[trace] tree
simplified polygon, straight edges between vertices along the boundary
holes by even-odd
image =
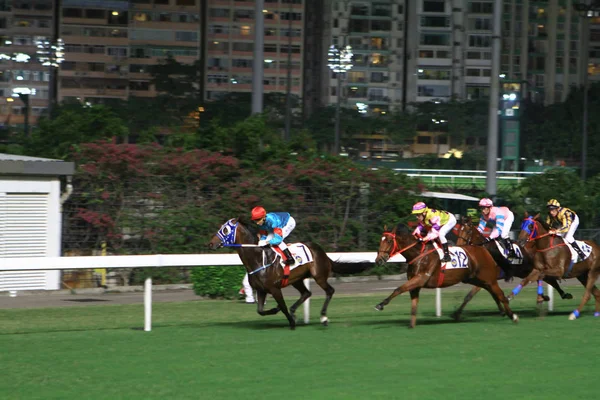
[[[60,159],[69,159],[72,146],[77,146],[82,143],[114,138],[118,141],[127,141],[128,129],[124,123],[110,108],[101,105],[85,106],[77,103],[63,105],[58,108],[53,118],[41,118],[38,127],[32,133],[31,137],[25,141],[25,151],[27,155]]]

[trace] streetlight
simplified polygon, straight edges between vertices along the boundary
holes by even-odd
[[[582,133],[582,148],[581,171],[581,179],[585,181],[586,177],[586,168],[587,150],[588,134],[587,130],[588,120],[588,93],[589,89],[588,68],[589,51],[590,27],[589,19],[600,16],[600,0],[586,0],[583,2],[573,3],[574,10],[578,12],[583,19],[583,23],[584,25],[582,30],[584,38],[583,43],[583,65],[585,69],[583,75],[583,110]]]
[[[29,95],[36,95],[36,89],[34,88],[21,87],[17,87],[12,89],[13,93],[12,94],[13,97],[19,97],[25,105],[24,116],[24,129],[25,137],[29,137]]]
[[[353,67],[352,61],[353,55],[352,48],[348,45],[340,49],[336,45],[331,45],[328,54],[328,67],[336,74],[337,82],[337,101],[336,106],[335,129],[334,154],[339,155],[340,151],[340,118],[341,96],[341,80],[344,74]]]

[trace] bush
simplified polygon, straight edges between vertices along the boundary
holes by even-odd
[[[232,299],[237,297],[245,271],[243,268],[232,266],[212,266],[210,267],[202,267],[194,268],[191,275],[191,280],[193,284],[193,288],[196,294],[202,296],[206,296],[212,298],[218,298],[222,297],[228,299]]]

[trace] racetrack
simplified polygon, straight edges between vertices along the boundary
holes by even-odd
[[[109,302],[82,302],[87,306],[50,308],[17,308],[0,310],[0,363],[1,367],[0,398],[27,399],[281,399],[496,399],[559,399],[593,398],[597,391],[594,379],[600,319],[592,317],[593,307],[589,304],[582,320],[571,322],[566,318],[578,302],[582,291],[574,286],[568,288],[576,297],[572,300],[555,300],[556,312],[540,319],[534,311],[534,290],[525,290],[511,305],[522,319],[518,325],[496,315],[495,306],[488,295],[481,293],[467,310],[463,322],[455,323],[446,316],[437,319],[434,315],[434,291],[424,291],[418,325],[413,331],[406,328],[410,313],[408,295],[396,299],[382,312],[373,311],[373,306],[389,293],[385,290],[358,294],[342,293],[344,284],[336,284],[339,296],[331,301],[329,316],[332,324],[326,328],[317,323],[322,299],[317,297],[311,304],[311,325],[299,324],[297,331],[290,331],[283,315],[259,317],[252,307],[233,301],[213,301],[157,302],[154,307],[152,332],[141,332],[143,309],[140,292],[136,304],[113,304]],[[458,306],[466,290],[444,290],[445,312]],[[396,286],[384,280],[379,288]],[[18,298],[1,298],[3,304]]]

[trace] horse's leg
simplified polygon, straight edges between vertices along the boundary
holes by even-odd
[[[393,291],[392,294],[380,303],[375,306],[375,309],[379,311],[383,310],[384,306],[390,303],[393,298],[405,292],[413,290],[417,288],[423,287],[431,275],[427,274],[428,275],[416,275],[411,279],[407,282]]]
[[[459,307],[459,308],[452,313],[451,316],[454,320],[458,321],[463,311],[466,306],[472,299],[481,289],[481,288],[477,286],[473,286],[471,290],[465,297],[462,304]],[[504,310],[499,300],[496,300],[499,309],[502,315],[504,315]]]
[[[500,287],[496,281],[490,283],[485,283],[481,286],[488,291],[497,303],[501,303],[504,308],[505,315],[507,315],[514,323],[518,323],[519,319],[517,314],[513,313],[509,306],[509,301]]]
[[[290,313],[294,318],[295,320],[295,312],[300,305],[304,303],[307,299],[311,297],[312,293],[308,290],[304,284],[303,280],[299,280],[291,284],[295,288],[299,291],[301,295],[299,299],[290,307]]]
[[[587,281],[585,287],[585,292],[580,303],[579,307],[570,314],[569,320],[574,320],[578,318],[582,309],[589,300],[593,292],[595,293],[599,290],[594,286],[600,272],[600,270],[594,268],[589,271],[587,278]],[[598,301],[598,295],[594,294],[596,301],[595,316],[600,316],[600,313]]]
[[[262,290],[257,290],[257,313],[262,316],[271,315],[273,315],[279,312],[280,310],[278,307],[270,309],[271,310],[264,311],[264,306],[266,298],[266,292]]]
[[[411,318],[409,328],[415,328],[416,325],[417,311],[419,299],[419,293],[421,288],[420,287],[410,291],[411,301]]]
[[[327,326],[329,322],[327,314],[328,305],[332,297],[336,290],[327,282],[327,277],[321,276],[314,277],[315,281],[325,292],[326,296],[321,311],[320,322],[325,326]]]
[[[563,291],[558,282],[557,278],[548,276],[546,276],[545,278],[544,276],[544,281],[551,286],[558,292],[561,297],[561,299],[571,299],[574,297],[569,293],[567,293]],[[549,301],[549,297],[548,296],[544,296],[544,301]]]
[[[595,285],[592,289],[592,294],[595,298],[595,311],[594,316],[596,317],[600,317],[600,289],[598,289]],[[576,278],[583,284],[581,285],[587,286],[588,278],[588,273],[580,275],[580,276]]]
[[[285,315],[289,323],[290,329],[294,330],[296,325],[294,317],[289,313],[288,309],[282,294],[281,289],[277,288],[271,288],[271,294],[274,298],[278,304],[279,308]]]
[[[508,297],[508,301],[511,301],[522,289],[524,287],[532,281],[537,280],[540,274],[540,271],[534,268],[530,274],[525,278],[522,281],[518,286],[513,289],[511,293]]]

